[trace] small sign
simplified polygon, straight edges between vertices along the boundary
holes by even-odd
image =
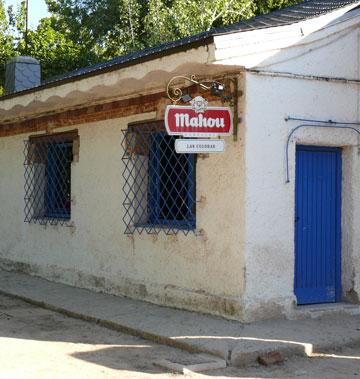
[[[225,140],[201,139],[177,139],[175,142],[175,149],[177,153],[197,154],[200,153],[219,153],[224,152],[225,148]]]
[[[183,106],[171,105],[167,106],[165,114],[165,124],[168,135],[179,135],[187,137],[203,137],[226,136],[231,135],[233,126],[233,117],[230,108],[226,107],[209,107],[207,101],[200,96],[196,96],[191,102],[191,106]]]

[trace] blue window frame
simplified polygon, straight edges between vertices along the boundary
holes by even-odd
[[[189,229],[195,228],[194,186],[194,155],[188,154],[177,154],[174,149],[175,141],[175,137],[166,135],[164,132],[158,132],[153,135],[150,151],[149,178],[149,192],[148,196],[149,200],[149,223],[156,225],[167,225],[173,227]]]

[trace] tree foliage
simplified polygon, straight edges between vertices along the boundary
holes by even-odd
[[[147,47],[184,37],[235,22],[298,2],[297,0],[46,0],[50,16],[41,20],[36,30],[29,30],[26,39],[25,26],[25,0],[16,11],[11,7],[5,9],[4,0],[0,0],[0,78],[4,76],[5,62],[11,57],[17,55],[29,55],[41,60],[43,79]],[[0,79],[0,90],[3,83]]]
[[[13,38],[10,26],[10,22],[8,14],[5,9],[4,2],[3,0],[0,0],[0,94],[4,91],[2,90],[3,86],[5,68],[5,64],[8,59],[14,55]]]

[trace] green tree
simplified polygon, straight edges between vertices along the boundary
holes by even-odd
[[[154,44],[184,37],[197,33],[209,30],[214,27],[218,27],[251,17],[255,14],[256,8],[254,1],[248,0],[178,0],[171,3],[161,0],[149,0],[149,12],[145,19],[145,28],[148,34],[148,39],[149,44]]]
[[[257,0],[256,3],[257,9],[256,14],[262,14],[267,13],[273,10],[279,9],[301,2],[298,0]]]
[[[56,22],[55,15],[42,19],[35,30],[29,30],[26,34],[26,8],[25,1],[22,1],[16,12],[11,6],[8,11],[9,15],[8,25],[12,29],[13,39],[13,49],[11,56],[29,55],[37,59],[41,62],[42,74],[42,78],[46,79],[87,65],[97,58],[95,54],[88,51],[64,32],[55,28]]]
[[[235,22],[298,2],[298,0],[45,0],[51,16],[43,19],[35,30],[29,30],[25,44],[25,25],[26,17],[25,0],[16,11],[12,7],[4,8],[4,0],[0,0],[0,93],[2,93],[5,62],[14,55],[30,55],[40,60],[42,67],[42,75],[44,79],[137,50],[184,37]]]
[[[17,47],[17,53],[20,55],[29,55],[37,59],[41,62],[42,76],[45,79],[85,66],[88,64],[88,58],[82,55],[82,50],[80,45],[67,38],[64,34],[57,31],[52,27],[52,17],[41,20],[36,30],[29,30],[28,35],[28,42],[26,47],[23,38]]]
[[[55,30],[65,35],[67,39],[80,44],[89,64],[146,47],[150,47],[163,42],[174,40],[251,17],[257,14],[264,13],[298,2],[300,0],[46,0],[53,19],[52,25]]]
[[[0,0],[0,94],[3,94],[4,89],[5,67],[6,61],[14,55],[13,41],[13,37],[12,35],[9,21],[9,17],[5,9],[4,2],[3,0]]]

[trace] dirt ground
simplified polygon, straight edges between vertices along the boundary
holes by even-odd
[[[81,378],[91,379],[96,378],[180,378],[184,375],[170,373],[153,365],[160,359],[166,359],[176,362],[196,362],[196,356],[170,347],[157,344],[104,328],[94,324],[66,317],[57,313],[27,304],[21,300],[0,296],[0,379],[4,379]],[[224,369],[188,375],[195,378],[302,378],[324,378],[335,379],[360,377],[360,346],[311,359],[295,358],[286,361],[284,365],[265,368],[260,365],[243,369],[229,367]]]

